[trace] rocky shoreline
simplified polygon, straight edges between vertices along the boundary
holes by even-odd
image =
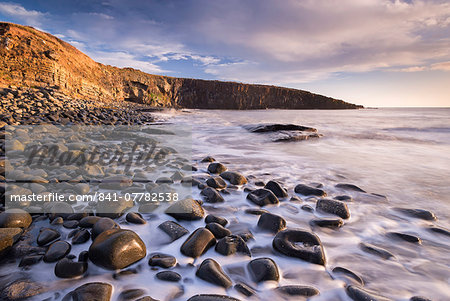
[[[45,295],[47,300],[112,300],[113,296],[118,300],[151,301],[155,289],[148,286],[121,286],[119,281],[152,273],[154,285],[171,284],[164,300],[216,301],[222,300],[257,300],[269,296],[274,300],[298,300],[319,296],[323,293],[313,285],[305,285],[299,276],[289,277],[278,264],[282,259],[299,265],[307,271],[316,271],[320,277],[339,284],[348,297],[354,300],[388,300],[382,293],[366,289],[364,277],[342,266],[328,266],[326,249],[319,238],[320,231],[339,231],[351,217],[354,197],[363,195],[386,202],[385,197],[367,192],[355,185],[343,183],[334,186],[340,193],[326,190],[323,184],[299,181],[294,187],[286,187],[275,179],[265,180],[242,174],[210,156],[189,162],[180,162],[179,170],[168,176],[143,182],[145,170],[135,170],[122,174],[119,169],[110,175],[119,184],[102,187],[107,190],[116,192],[144,192],[167,191],[174,187],[192,187],[192,198],[186,198],[170,204],[159,211],[147,204],[118,202],[113,212],[100,212],[98,203],[94,207],[99,213],[76,212],[67,203],[45,206],[45,214],[30,213],[20,208],[0,212],[0,300],[21,300]],[[0,129],[7,124],[37,124],[41,123],[66,124],[138,125],[153,121],[153,117],[139,112],[146,107],[124,103],[114,104],[100,104],[70,99],[51,89],[18,89],[8,88],[1,91],[2,99]],[[396,256],[390,251],[370,243],[362,243],[359,247],[363,253],[381,260],[390,260]],[[79,174],[68,172],[65,188],[79,193],[88,192],[90,188]],[[63,293],[44,280],[33,277],[37,267],[45,267],[55,275],[48,279],[65,279]],[[433,223],[436,217],[432,212],[413,208],[396,208],[399,214]],[[414,245],[422,244],[421,237],[393,231],[387,234],[392,241],[401,241]],[[300,211],[311,213],[306,220],[311,229],[293,227],[287,215],[298,215]],[[221,293],[189,295],[190,287],[197,284],[217,287]],[[274,125],[270,128],[251,128],[256,132],[272,131],[276,129],[315,133],[311,128]],[[41,183],[53,181],[50,174],[40,174],[40,180],[29,185],[30,192],[39,192]],[[0,165],[2,173],[0,191],[5,199],[5,170],[7,164],[3,158]],[[428,229],[446,237],[450,237],[450,231],[433,226]],[[146,235],[152,232],[162,233],[163,242],[148,239]],[[236,258],[238,265],[219,263],[228,258]],[[295,284],[277,285],[282,278],[292,279]],[[241,222],[236,218],[238,213],[250,219],[251,223]],[[272,208],[284,207],[286,214],[273,213]],[[424,297],[412,296],[411,301],[430,300]],[[172,252],[161,252],[167,245]],[[104,276],[104,281],[97,281],[98,276]],[[230,202],[231,195],[236,201]]]

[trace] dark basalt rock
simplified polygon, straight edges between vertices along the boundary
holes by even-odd
[[[18,266],[20,267],[24,267],[33,265],[38,263],[43,259],[43,255],[27,255],[22,258]]]
[[[316,210],[317,210],[335,215],[336,215],[344,219],[348,219],[350,216],[350,212],[347,206],[344,202],[336,200],[330,199],[319,199],[316,204]]]
[[[321,189],[312,187],[304,184],[297,184],[299,185],[295,186],[294,191],[299,194],[306,196],[318,196],[323,197],[327,196],[327,193]]]
[[[298,296],[311,297],[317,295],[319,295],[320,291],[315,288],[310,286],[296,285],[288,285],[284,286],[276,287],[275,291],[283,295],[292,296]]]
[[[189,236],[183,244],[180,249],[181,253],[189,257],[193,257],[194,258],[198,257],[203,254],[211,247],[217,242],[212,232],[205,228],[198,228]]]
[[[220,266],[215,260],[208,258],[203,261],[196,272],[196,276],[206,281],[223,287],[228,288],[232,286],[232,281],[225,273]]]
[[[337,229],[343,226],[344,224],[343,220],[339,218],[335,219],[328,219],[322,218],[324,219],[314,219],[309,222],[311,226],[326,227],[326,228]]]
[[[360,243],[360,245],[359,245],[362,250],[368,253],[375,255],[384,259],[388,259],[392,257],[396,257],[393,254],[388,251],[384,249],[371,244],[365,243]]]
[[[61,235],[59,232],[53,229],[49,228],[43,228],[45,229],[41,229],[37,239],[37,243],[39,246],[43,246],[59,238]]]
[[[210,230],[217,239],[219,239],[232,234],[230,230],[225,228],[221,225],[217,223],[209,223],[204,227],[209,230]]]
[[[118,299],[120,301],[132,300],[136,300],[136,298],[138,298],[144,295],[145,293],[146,292],[142,289],[128,289],[123,291],[119,294]],[[153,301],[155,300],[153,299],[149,299]],[[139,299],[140,300],[143,298]]]
[[[271,204],[278,204],[279,200],[272,191],[264,188],[260,188],[262,189],[257,189],[251,192],[247,195],[247,199],[254,203],[255,204],[262,207]]]
[[[190,301],[242,301],[236,298],[230,297],[226,295],[208,294],[201,294],[193,296],[187,300]]]
[[[239,283],[234,286],[234,289],[245,296],[249,297],[255,294],[256,294],[255,290],[246,284],[244,283]]]
[[[413,243],[421,244],[422,242],[422,241],[419,237],[412,235],[403,233],[395,232],[389,232],[387,235],[393,238],[395,238],[403,240],[408,242]]]
[[[391,300],[376,294],[377,293],[370,292],[359,287],[352,285],[350,285],[346,287],[346,292],[347,294],[352,300],[357,301],[388,301]]]
[[[59,260],[55,266],[55,267],[54,271],[56,276],[60,278],[73,278],[81,276],[86,272],[88,266],[88,262],[75,262],[67,258],[62,258],[64,259]]]
[[[207,179],[206,184],[211,187],[217,189],[223,189],[227,187],[227,185],[223,178],[219,177],[215,177]]]
[[[175,181],[171,178],[167,177],[161,177],[157,179],[156,179],[155,183],[160,184],[173,184],[174,182]]]
[[[286,220],[280,216],[270,213],[263,213],[260,217],[257,224],[259,228],[273,233],[277,233],[282,230],[286,228]]]
[[[176,258],[173,256],[167,254],[159,253],[153,253],[155,254],[150,254],[150,257],[148,263],[151,266],[158,266],[164,268],[169,268],[176,265]]]
[[[130,212],[126,215],[126,219],[129,223],[138,224],[146,224],[146,222],[143,218],[141,214],[136,212]]]
[[[202,219],[204,215],[204,210],[201,205],[199,201],[187,198],[189,199],[179,200],[181,201],[176,202],[168,208],[166,209],[165,213],[179,220],[195,220]]]
[[[87,242],[90,238],[90,234],[88,230],[84,229],[79,229],[81,230],[77,230],[77,232],[73,235],[72,240],[72,244],[81,244]]]
[[[50,263],[51,262],[55,262],[64,257],[69,253],[71,249],[71,245],[68,243],[64,241],[58,241],[51,244],[45,254],[43,258],[44,262]]]
[[[286,189],[281,186],[281,184],[275,181],[268,181],[264,188],[272,191],[275,195],[276,196],[280,198],[284,198],[288,196]]]
[[[409,301],[433,301],[430,299],[425,297],[419,296],[414,296],[410,298]]]
[[[233,185],[243,185],[247,183],[247,179],[242,175],[239,173],[231,171],[226,171],[220,174],[220,175],[223,179],[227,180]]]
[[[231,235],[223,238],[218,241],[215,247],[215,251],[225,256],[231,255],[237,253],[242,253],[246,255],[251,256],[250,250],[249,249],[245,242],[240,236],[235,235]]]
[[[215,174],[219,174],[225,172],[227,169],[227,167],[221,163],[217,162],[212,162],[214,163],[209,164],[208,168],[208,172]]]
[[[341,267],[336,267],[332,269],[333,277],[334,279],[336,275],[337,277],[335,278],[341,278],[342,276],[347,279],[350,279],[353,283],[355,282],[360,285],[362,286],[364,285],[364,281],[363,280],[360,276],[349,270],[345,268]]]
[[[341,183],[334,186],[337,188],[339,188],[345,190],[349,190],[359,192],[366,193],[366,191],[365,191],[359,187],[353,184],[343,184]]]
[[[434,226],[430,227],[429,226],[428,230],[433,232],[436,233],[444,235],[450,237],[450,231],[446,229]]]
[[[101,301],[110,301],[112,293],[112,285],[107,283],[97,282],[93,282],[91,283],[87,283],[77,288],[73,291],[66,295],[63,299],[63,301],[86,301],[90,300]]]
[[[216,189],[211,187],[205,187],[201,192],[201,194],[205,196],[205,201],[211,203],[225,202],[224,201],[224,199]]]
[[[409,216],[425,220],[431,220],[429,221],[437,220],[437,218],[434,213],[433,213],[430,211],[422,209],[417,209],[399,208],[394,208],[394,210],[395,210]]]
[[[353,198],[350,196],[346,195],[338,195],[340,196],[336,196],[333,198],[340,201],[351,202],[353,201]]]
[[[325,265],[325,256],[321,242],[319,238],[314,234],[310,232],[298,229],[288,229],[280,232],[276,235],[273,241],[273,248],[283,254],[291,257],[295,257],[309,262],[321,265]]]
[[[225,218],[213,215],[207,215],[205,218],[205,222],[206,224],[214,222],[215,223],[217,223],[223,226],[224,227],[228,224],[228,220],[225,219]]]
[[[79,223],[77,220],[68,220],[63,222],[63,227],[69,229],[73,229],[78,227]]]
[[[253,260],[249,262],[248,267],[253,280],[258,283],[260,282],[273,280],[274,281],[279,281],[279,273],[278,268],[275,262],[270,258],[259,258]]]
[[[95,264],[106,269],[114,270],[124,268],[138,261],[146,256],[146,246],[139,236],[134,232],[130,230],[120,229],[111,229],[103,232],[95,238],[89,249],[89,259]]]
[[[245,210],[245,213],[253,215],[262,215],[263,213],[267,213],[268,211],[264,209],[254,208],[249,208]]]
[[[114,229],[120,229],[120,227],[115,221],[110,218],[106,217],[102,217],[104,218],[100,218],[94,225],[92,229],[92,238],[94,239],[103,232],[107,230]]]
[[[87,262],[89,258],[89,254],[88,251],[83,251],[79,253],[78,260],[80,262]]]
[[[0,228],[28,228],[32,221],[32,218],[30,214],[22,209],[15,208],[13,209],[9,209],[1,213],[0,214]]]
[[[162,223],[157,227],[160,229],[164,232],[170,237],[172,241],[174,241],[185,235],[189,233],[189,231],[182,226],[175,222],[171,221],[166,221]]]
[[[156,274],[156,278],[163,281],[176,282],[180,281],[182,279],[181,275],[173,271],[161,271],[163,272],[159,272]]]
[[[79,223],[79,226],[83,228],[92,228],[97,221],[101,219],[101,217],[97,216],[89,216],[82,218]]]
[[[252,125],[244,126],[248,131],[256,133],[274,132],[283,131],[301,131],[314,132],[318,131],[314,128],[303,126],[292,124],[260,124],[258,125]]]

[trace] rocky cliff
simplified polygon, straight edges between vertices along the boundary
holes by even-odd
[[[48,86],[56,87],[62,92],[74,97],[104,100],[127,100],[159,106],[183,108],[226,109],[255,109],[274,108],[297,109],[353,109],[362,107],[350,103],[300,90],[272,86],[247,84],[231,82],[178,78],[148,74],[131,68],[119,68],[98,63],[69,44],[47,33],[39,31],[33,28],[9,23],[0,23],[0,84],[35,87]]]

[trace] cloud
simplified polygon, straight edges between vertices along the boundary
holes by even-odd
[[[448,61],[446,62],[437,63],[432,65],[431,66],[431,70],[437,70],[446,71],[450,71],[450,61]]]
[[[35,10],[28,10],[19,4],[6,2],[0,2],[0,14],[6,15],[12,17],[25,23],[26,25],[35,26],[35,27],[40,25],[43,18],[46,14]]]
[[[154,64],[147,61],[141,60],[129,53],[123,52],[108,52],[96,51],[98,52],[88,53],[94,60],[101,62],[104,64],[110,65],[118,67],[129,67],[140,70],[144,72],[151,73],[162,73],[168,71],[163,70],[158,66]]]

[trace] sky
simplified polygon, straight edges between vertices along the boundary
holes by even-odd
[[[145,1],[127,0],[82,1],[50,0],[17,1],[5,2],[0,1],[0,20],[31,26],[50,33],[68,42],[99,62],[120,67],[132,67],[149,73],[180,77],[210,79],[274,85],[302,89],[370,107],[431,106],[450,107],[450,1],[446,0],[251,0],[149,0]]]

